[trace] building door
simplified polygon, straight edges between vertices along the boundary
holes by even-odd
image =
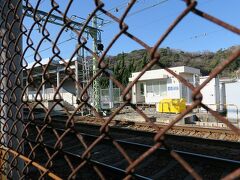
[[[145,103],[145,94],[146,96],[145,89],[145,83],[143,82],[141,82],[137,84],[137,103]]]
[[[191,103],[192,101],[191,97],[192,93],[192,92],[188,87],[183,84],[181,84],[182,86],[182,91],[181,95],[182,93],[181,98],[184,98],[185,99],[187,103]]]

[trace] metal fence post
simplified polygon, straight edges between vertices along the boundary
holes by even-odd
[[[1,85],[3,92],[2,96],[1,109],[1,143],[6,149],[10,149],[21,154],[23,153],[23,144],[21,143],[21,139],[23,131],[23,115],[21,107],[21,102],[23,83],[23,79],[21,71],[21,63],[22,41],[20,30],[21,30],[21,26],[20,22],[22,11],[22,5],[20,1],[16,0],[7,1],[3,0],[0,0],[1,8],[0,22],[1,44],[1,52],[0,56],[1,60]],[[7,178],[14,179],[20,179],[22,176],[22,172],[24,165],[23,161],[9,153],[8,157]]]

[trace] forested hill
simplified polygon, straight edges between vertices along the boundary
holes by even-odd
[[[235,48],[240,48],[235,46],[227,49],[221,49],[216,52],[184,52],[184,51],[167,48],[163,48],[159,49],[160,54],[161,56],[160,61],[165,67],[169,67],[182,66],[182,65],[187,66],[198,68],[201,70],[202,75],[209,75],[210,71],[226,58]],[[110,56],[105,59],[109,64],[109,68],[113,70],[116,78],[124,84],[126,85],[130,76],[132,72],[138,72],[147,64],[149,60],[149,56],[145,50],[135,50],[129,53],[122,53],[115,56]],[[219,76],[226,77],[235,77],[238,72],[239,74],[240,68],[240,57],[226,68]],[[107,85],[107,82],[105,78],[101,78],[101,84],[103,87]],[[151,69],[157,69],[162,68],[156,65]]]

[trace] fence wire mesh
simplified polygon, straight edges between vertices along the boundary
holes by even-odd
[[[95,8],[84,21],[67,16],[74,1],[68,1],[65,9],[61,9],[57,1],[50,0],[51,9],[46,13],[39,14],[41,4],[44,0],[31,1],[14,0],[2,1],[0,6],[1,62],[1,152],[1,174],[8,179],[49,178],[58,179],[65,178],[72,179],[81,177],[81,173],[89,174],[88,178],[98,177],[100,179],[108,179],[101,163],[92,160],[92,150],[106,139],[110,139],[110,143],[115,147],[115,151],[119,151],[120,157],[128,162],[124,165],[124,179],[134,178],[136,170],[148,156],[152,155],[157,149],[163,146],[168,149],[169,154],[182,166],[184,170],[196,179],[202,179],[197,171],[180,155],[166,146],[164,136],[173,126],[195,108],[200,106],[205,109],[221,122],[238,135],[240,135],[240,130],[230,122],[226,118],[202,103],[201,90],[215,77],[220,73],[240,55],[240,49],[235,49],[228,58],[212,70],[208,78],[200,86],[195,87],[185,79],[162,64],[158,48],[182,20],[191,13],[224,28],[229,31],[238,35],[240,34],[240,29],[225,22],[220,19],[198,9],[197,1],[191,0],[181,1],[187,5],[184,10],[180,13],[152,47],[132,33],[125,20],[131,10],[138,1],[130,0],[120,18],[104,8],[105,4],[99,0],[93,1]],[[192,104],[167,125],[161,129],[137,106],[131,102],[132,97],[131,90],[140,78],[146,71],[151,69],[155,64],[164,69],[187,87],[192,90]],[[126,106],[130,106],[135,112],[144,118],[145,122],[156,130],[153,145],[136,157],[132,158],[131,153],[126,150],[124,146],[113,137],[109,131],[109,126],[115,116]],[[135,79],[126,86],[119,82],[114,75],[108,69],[109,62],[104,60],[112,46],[123,36],[140,45],[147,51],[150,58],[148,62]],[[113,81],[115,87],[120,88],[121,92],[122,102],[107,118],[102,116],[92,99],[96,100],[95,94],[90,94],[96,90],[91,86],[98,87],[96,79],[102,75]],[[112,40],[101,53],[91,47],[88,42],[96,40],[99,30],[91,25],[98,13],[104,14],[119,25],[119,30],[114,33]],[[84,109],[89,109],[90,114],[102,121],[98,136],[90,143],[83,134],[78,131],[76,115]],[[80,80],[75,74],[75,57],[82,48],[93,58],[87,60],[96,67],[92,72],[88,73]],[[59,41],[66,31],[71,31],[77,39],[77,46],[72,52],[69,60],[63,57]],[[72,81],[77,90],[78,99],[71,99],[72,103],[76,101],[74,109],[70,102],[65,102],[62,97],[67,96],[61,89],[67,81]],[[51,56],[46,63],[42,49],[46,48],[43,43],[50,45]],[[43,92],[45,87],[52,88],[51,100],[46,101]],[[55,39],[51,38],[51,28],[60,24],[60,28]],[[225,177],[238,177],[240,173],[238,168]],[[79,151],[70,153],[67,149],[71,146],[77,146]],[[40,38],[37,42],[32,35],[37,28]],[[33,52],[32,63],[27,63],[28,52]],[[57,66],[60,73],[58,74],[60,81],[56,82],[55,78]],[[61,109],[64,113],[55,115],[55,109]],[[82,64],[81,68],[86,70],[89,66]],[[31,97],[29,91],[34,91],[35,95]],[[84,119],[89,117],[83,114]],[[61,118],[65,119],[60,123]],[[31,21],[26,18],[30,17]],[[89,38],[87,34],[93,39]]]

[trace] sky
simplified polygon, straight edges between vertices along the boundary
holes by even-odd
[[[192,52],[215,51],[233,46],[239,45],[240,40],[240,36],[229,31],[192,13],[190,13],[183,19],[160,46],[159,48],[169,47],[175,49]],[[181,0],[138,0],[127,16],[125,22],[129,27],[129,32],[143,41],[150,46],[154,46],[154,45],[160,37],[179,14],[186,8],[186,4]],[[197,8],[226,22],[239,28],[240,28],[240,15],[239,11],[240,5],[240,0],[199,0]],[[94,1],[89,0],[85,1],[73,0],[73,2],[68,13],[69,18],[75,17],[74,21],[83,22],[85,21],[77,17],[87,18],[89,14],[95,9]],[[103,25],[98,27],[102,30],[101,35],[101,40],[106,48],[110,42],[119,31],[119,25],[106,15],[99,12],[97,12],[98,17],[103,19]],[[70,58],[77,44],[76,38],[76,34],[66,29],[57,42],[58,46],[61,51],[61,56],[64,58]],[[107,55],[115,55],[124,52],[130,52],[137,49],[142,49],[144,48],[124,35],[117,40],[117,41]],[[103,0],[105,5],[104,8],[117,17],[121,17],[125,10],[129,1],[127,0]],[[44,41],[40,49],[42,58],[46,58],[52,55],[51,43]],[[61,27],[56,25],[48,24],[47,28],[50,34],[50,38],[55,41],[59,31],[61,30]],[[42,37],[38,26],[34,26],[34,30],[31,34],[31,38],[36,46]],[[41,0],[40,9],[47,12],[52,8],[49,0]],[[64,12],[69,1],[55,0],[59,5],[61,10]],[[28,61],[32,60],[34,55],[34,51],[28,50],[25,55]],[[32,24],[32,20],[26,17],[25,21],[26,27],[30,28]],[[92,41],[90,36],[84,35],[89,38],[88,47],[92,49]],[[34,7],[36,2],[35,0],[28,0]],[[56,11],[54,14],[59,15]]]

